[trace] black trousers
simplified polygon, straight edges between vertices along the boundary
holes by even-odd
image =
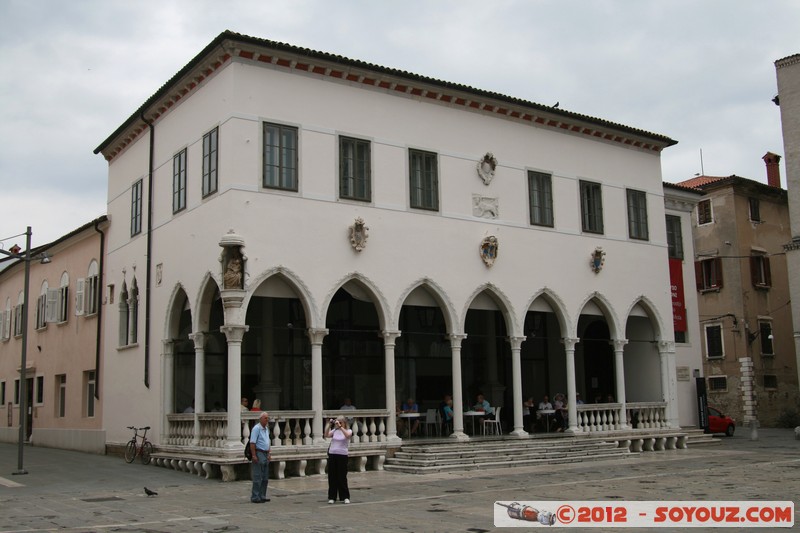
[[[338,499],[342,501],[350,498],[347,476],[348,456],[328,453],[328,499],[336,501]]]

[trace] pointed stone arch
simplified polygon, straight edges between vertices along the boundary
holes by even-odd
[[[503,316],[506,323],[507,334],[511,337],[520,336],[522,331],[517,322],[514,311],[509,299],[502,290],[492,283],[485,283],[474,290],[467,299],[463,308],[459,321],[459,325],[460,331],[464,331],[467,314],[472,304],[477,297],[484,292],[495,302]]]
[[[315,304],[313,296],[311,292],[301,278],[288,268],[281,266],[277,266],[261,273],[248,282],[248,285],[251,289],[246,296],[243,302],[243,308],[247,309],[250,301],[263,283],[268,282],[271,278],[276,277],[287,284],[296,294],[303,308],[308,326],[310,328],[319,328],[324,327],[324,319],[320,322],[319,312]]]
[[[394,326],[391,321],[389,306],[385,297],[376,284],[371,281],[370,279],[358,272],[354,272],[346,275],[336,282],[331,290],[327,295],[320,310],[320,322],[324,327],[331,302],[334,296],[339,289],[345,289],[348,284],[353,283],[366,292],[375,307],[381,331]]]
[[[630,318],[635,307],[640,306],[645,312],[650,319],[653,327],[655,339],[656,341],[665,339],[665,325],[659,312],[656,305],[645,295],[641,295],[635,299],[628,308],[625,313],[626,321]]]
[[[600,293],[595,291],[586,296],[578,307],[575,316],[577,318],[572,325],[574,329],[572,331],[571,336],[578,337],[577,331],[579,319],[587,305],[591,302],[595,304],[600,309],[608,324],[609,334],[611,339],[619,339],[624,338],[624,329],[621,329],[618,318],[610,302],[605,296]]]
[[[184,287],[181,283],[177,283],[173,288],[168,301],[165,317],[164,328],[164,339],[173,339],[177,337],[179,330],[180,317],[185,307],[189,305],[189,312],[192,313],[192,307],[187,293]],[[194,316],[191,324],[194,324]],[[183,296],[183,302],[181,299]]]
[[[390,327],[397,328],[400,318],[400,314],[405,303],[409,296],[418,289],[422,289],[428,292],[431,297],[435,300],[442,312],[449,333],[454,334],[458,333],[459,326],[453,305],[446,293],[438,284],[429,278],[425,277],[417,280],[410,285],[401,295],[395,309]]]
[[[214,296],[219,294],[221,288],[219,282],[211,272],[207,272],[202,279],[195,304],[192,308],[194,310],[192,318],[194,331],[208,331],[211,312],[211,307],[214,301]]]
[[[538,299],[543,299],[551,308],[557,319],[561,332],[562,336],[566,336],[572,329],[570,318],[567,312],[566,307],[563,301],[557,294],[546,286],[535,293],[528,301],[525,308],[525,313],[522,317],[522,326],[520,331],[524,331],[525,314]]]

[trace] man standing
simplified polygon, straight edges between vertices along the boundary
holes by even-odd
[[[260,414],[259,423],[254,426],[251,432],[249,444],[251,448],[252,458],[252,480],[251,503],[260,503],[269,502],[270,498],[267,497],[267,493],[269,470],[269,461],[271,457],[270,446],[270,432],[268,426],[269,414],[265,411]]]

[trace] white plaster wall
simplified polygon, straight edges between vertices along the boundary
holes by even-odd
[[[165,312],[177,283],[184,287],[194,307],[205,274],[219,278],[219,240],[230,228],[245,239],[249,283],[280,265],[308,288],[316,315],[307,318],[311,326],[324,326],[326,302],[347,277],[356,273],[374,288],[391,322],[399,315],[402,295],[421,279],[429,278],[445,291],[460,330],[472,295],[489,284],[508,304],[512,319],[508,333],[520,336],[527,306],[536,293],[546,287],[563,301],[571,329],[563,334],[575,337],[574,326],[585,302],[597,292],[611,304],[614,321],[624,334],[625,313],[641,295],[654,304],[666,338],[671,339],[671,312],[665,242],[663,195],[659,155],[608,143],[387,93],[233,61],[156,123],[155,208],[152,265],[163,264],[163,280],[152,290],[150,389],[143,385],[144,346],[117,350],[115,333],[106,336],[107,384],[116,389],[105,410],[109,442],[124,442],[128,425],[161,425],[161,344],[166,327]],[[147,169],[147,135],[143,135],[110,164],[109,213],[114,223],[108,260],[107,283],[130,280],[134,263],[140,288],[140,341],[144,338],[145,256],[143,236],[129,239],[130,184]],[[299,126],[300,188],[298,193],[261,190],[261,124],[263,120]],[[372,140],[373,196],[369,203],[338,200],[338,132]],[[439,153],[440,212],[413,211],[408,208],[408,147]],[[527,168],[553,172],[555,228],[536,229],[528,224]],[[581,235],[578,179],[597,181],[603,185],[605,235]],[[220,192],[205,200],[200,200],[201,166],[199,140],[217,123],[220,128]],[[631,241],[627,238],[625,186],[648,192],[650,242]],[[172,156],[188,145],[188,209],[174,216],[171,208]],[[489,220],[472,217],[472,193],[500,198],[500,219]],[[351,250],[347,228],[361,215],[370,229],[367,247],[361,254]],[[475,173],[476,161],[491,150],[500,162],[494,181],[487,188]],[[482,237],[495,234],[500,242],[499,258],[492,268],[485,267],[477,252]],[[605,267],[598,275],[589,270],[590,254],[598,245],[607,251]],[[118,316],[112,312],[107,317],[107,331],[116,333]]]

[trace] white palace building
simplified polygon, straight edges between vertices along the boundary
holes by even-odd
[[[396,402],[413,397],[422,409],[437,407],[447,393],[452,395],[455,414],[452,439],[468,441],[471,428],[462,415],[480,392],[498,408],[504,433],[524,437],[523,400],[563,392],[568,399],[568,432],[579,433],[646,427],[673,428],[693,423],[691,388],[678,381],[660,152],[676,142],[662,135],[499,94],[259,38],[224,31],[96,147],[109,163],[107,256],[103,284],[105,310],[103,423],[109,446],[123,445],[130,436],[127,425],[149,425],[160,454],[221,462],[240,460],[243,434],[258,414],[239,408],[243,397],[271,412],[275,444],[302,456],[302,450],[324,450],[322,423],[351,398],[358,442],[365,456],[401,443],[394,414]],[[689,399],[689,408],[678,408],[678,395]],[[690,238],[687,207],[685,235]]]

